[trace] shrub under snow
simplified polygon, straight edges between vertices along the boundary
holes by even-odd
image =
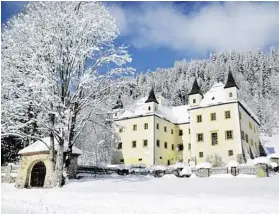
[[[257,157],[259,158],[255,158],[253,161],[253,162],[255,165],[260,164],[265,164],[270,165],[271,163],[270,159],[266,157]]]
[[[266,157],[271,158],[279,158],[279,153],[273,153],[271,154],[270,154]]]
[[[196,169],[211,169],[212,168],[212,164],[207,162],[202,162],[204,163],[199,163],[201,164],[196,165]]]

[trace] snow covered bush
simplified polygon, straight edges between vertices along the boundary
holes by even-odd
[[[211,169],[212,168],[212,164],[207,162],[204,162],[200,163],[196,165],[196,169]]]
[[[207,162],[212,163],[210,164],[214,167],[219,167],[224,165],[224,164],[220,155],[216,154],[214,154],[207,156],[206,159]]]
[[[261,164],[265,164],[269,166],[271,163],[270,159],[266,157],[260,157],[253,159],[253,163],[256,165]]]
[[[227,166],[230,171],[231,169],[231,167],[238,167],[239,165],[240,164],[236,161],[234,160],[230,160],[232,161],[229,161],[227,165],[225,166]]]

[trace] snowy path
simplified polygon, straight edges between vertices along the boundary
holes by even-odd
[[[167,178],[137,177],[127,177],[101,178],[72,182],[61,189],[26,189],[22,190],[16,189],[10,184],[2,184],[2,202],[1,209],[3,214],[39,213],[72,214],[90,214],[98,213],[102,214],[111,213],[115,214],[122,213],[126,214],[173,213],[177,214],[184,213],[196,214],[201,213],[213,214],[224,213],[239,213],[256,214],[261,213],[278,214],[279,188],[279,176],[269,178],[203,178],[181,179],[173,177]]]

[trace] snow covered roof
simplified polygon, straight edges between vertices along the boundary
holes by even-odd
[[[214,83],[214,84],[210,89],[209,91],[204,94],[204,97],[201,102],[200,105],[202,107],[213,105],[215,105],[221,103],[227,102],[226,95],[224,88],[224,84],[219,82],[220,83]]]
[[[49,151],[50,141],[50,137],[46,137],[39,140],[38,140],[32,144],[19,151],[18,154],[24,154],[33,153]],[[74,154],[82,154],[82,152],[81,150],[74,146],[73,145],[72,152]],[[64,152],[66,152],[68,148],[68,144],[67,140],[64,144]],[[54,141],[54,146],[56,151],[57,151],[58,143],[56,139]],[[43,140],[44,142],[44,143],[42,142]]]
[[[154,113],[157,116],[176,124],[187,123],[189,122],[189,113],[187,109],[190,107],[187,105],[178,106],[172,107],[164,106],[160,104],[159,104],[156,111]],[[128,108],[124,113],[120,115],[118,119],[123,119],[136,117],[143,116],[153,115],[153,113],[153,112],[148,111],[148,108],[146,108],[147,103],[146,105],[145,101],[147,100],[147,97],[146,97],[139,99],[136,103]]]
[[[220,82],[214,84],[206,94],[205,92],[203,99],[198,107],[204,107],[221,104],[238,102],[247,113],[260,125],[258,118],[253,112],[245,103],[245,102],[239,99],[233,99],[227,100],[227,93],[224,88],[224,84]],[[154,113],[156,115],[171,122],[176,124],[189,123],[190,119],[188,110],[190,109],[190,105],[175,106],[173,107],[165,106],[161,103],[159,98],[159,104],[157,109]],[[146,107],[146,101],[150,98],[146,97],[140,99],[133,105],[128,108],[124,113],[119,116],[118,120],[137,117],[144,116],[153,115],[153,113],[149,111]],[[192,108],[197,108],[196,106]]]
[[[214,83],[213,85],[208,92],[205,93],[203,98],[199,106],[200,107],[206,107],[208,106],[221,104],[225,103],[229,103],[238,101],[240,105],[244,108],[251,117],[255,119],[258,124],[259,124],[259,120],[255,114],[254,113],[243,100],[237,99],[233,99],[227,100],[227,94],[224,87],[226,86],[223,83],[219,82],[218,83]]]

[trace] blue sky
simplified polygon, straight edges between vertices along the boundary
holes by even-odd
[[[234,51],[267,50],[272,46],[278,46],[279,42],[279,2],[264,2],[260,3],[254,2],[154,2],[106,2],[107,8],[116,18],[116,23],[120,30],[120,35],[116,42],[120,44],[128,45],[130,53],[133,59],[131,65],[139,72],[149,70],[154,70],[158,67],[171,67],[176,60],[187,59],[198,59],[207,58],[211,50],[216,52],[234,50]],[[23,7],[26,2],[5,2],[1,1],[1,17],[2,23],[7,21],[12,16],[23,10]]]

